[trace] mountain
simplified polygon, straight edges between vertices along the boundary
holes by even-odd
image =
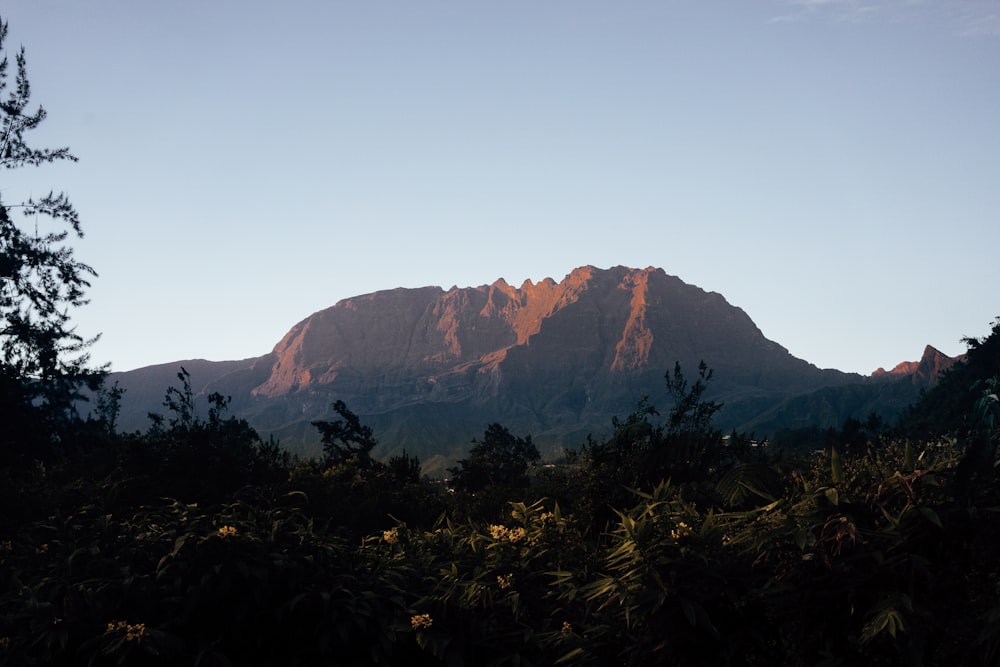
[[[248,419],[262,434],[272,434],[293,451],[317,453],[318,436],[310,421],[334,418],[329,405],[339,398],[373,428],[381,444],[376,453],[385,456],[406,449],[426,462],[460,457],[491,422],[500,422],[519,435],[530,434],[543,452],[554,453],[610,432],[612,416],[625,416],[644,395],[665,412],[672,404],[663,379],[677,361],[692,382],[702,359],[715,373],[706,398],[725,402],[716,424],[725,430],[762,423],[759,418],[797,396],[856,385],[886,385],[888,381],[817,368],[764,337],[748,315],[716,293],[704,291],[658,269],[617,267],[605,270],[585,265],[558,282],[551,279],[511,286],[502,279],[482,287],[393,289],[345,299],[295,324],[268,355],[234,362],[178,362],[112,375],[126,391],[120,423],[127,429],[144,429],[148,411],[161,411],[163,392],[183,365],[191,374],[195,394],[217,391],[232,397],[231,412]],[[900,367],[886,374],[894,381],[912,376]],[[843,421],[844,414],[826,415]]]
[[[863,419],[872,414],[877,414],[890,424],[917,401],[923,391],[935,385],[939,376],[964,357],[951,358],[928,345],[919,361],[907,361],[899,363],[890,371],[880,368],[860,381],[791,395],[779,403],[762,412],[741,426],[746,430],[770,435],[779,434],[786,436],[791,432],[840,427],[847,418]],[[777,438],[783,442],[787,437]]]
[[[927,387],[935,383],[940,374],[949,369],[957,361],[961,361],[962,357],[953,358],[946,355],[932,346],[928,345],[919,361],[902,362],[889,371],[879,367],[872,374],[872,378],[907,378],[912,383],[920,386]]]

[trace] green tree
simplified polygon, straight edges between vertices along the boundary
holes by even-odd
[[[112,386],[103,385],[98,393],[94,418],[100,423],[108,435],[114,436],[117,432],[117,424],[121,409],[121,401],[127,389],[120,387],[118,381],[115,381]]]
[[[362,467],[370,467],[372,463],[370,452],[377,444],[371,428],[361,423],[359,417],[348,409],[343,400],[337,400],[332,406],[334,410],[342,418],[332,421],[313,421],[312,425],[319,430],[324,451],[330,463],[339,464],[354,460]]]
[[[186,431],[196,424],[194,400],[194,394],[191,384],[189,372],[182,366],[176,376],[181,383],[181,388],[171,386],[167,388],[163,404],[173,416],[169,418],[169,428],[175,431]],[[162,414],[156,413],[148,413],[148,418],[152,421],[154,431],[163,429],[165,420]]]
[[[394,479],[400,483],[409,484],[418,484],[420,481],[421,465],[418,457],[408,455],[404,448],[401,454],[389,458],[386,464],[389,475]]]
[[[40,408],[46,418],[65,418],[76,414],[73,405],[82,386],[97,387],[103,372],[89,368],[88,348],[95,340],[82,338],[70,322],[70,310],[86,304],[85,291],[95,273],[92,268],[74,258],[73,251],[66,243],[71,233],[83,237],[78,214],[64,193],[10,202],[3,201],[0,190],[0,382],[3,386],[0,394],[5,414]],[[30,147],[24,134],[37,128],[47,116],[41,105],[31,111],[25,52],[23,46],[16,55],[13,85],[9,86],[9,63],[4,47],[9,25],[0,19],[0,122],[0,167],[8,169],[36,166],[63,160],[77,161],[68,148],[42,149]],[[56,229],[41,231],[40,218],[49,218]]]
[[[666,388],[675,402],[663,423],[654,421],[660,414],[645,396],[625,419],[612,418],[613,433],[603,440],[588,439],[579,453],[584,467],[578,487],[580,509],[593,530],[602,530],[615,516],[613,508],[625,506],[632,501],[634,490],[649,490],[664,480],[673,480],[678,486],[716,480],[729,469],[755,457],[744,443],[750,439],[739,435],[729,438],[737,447],[725,444],[721,432],[712,427],[712,420],[723,404],[704,398],[713,373],[702,360],[697,378],[692,384],[686,379],[679,363],[665,375]]]
[[[709,369],[703,359],[698,365],[699,377],[688,389],[688,382],[683,373],[679,362],[675,362],[673,374],[667,373],[665,379],[668,391],[675,402],[668,419],[668,431],[672,433],[706,433],[712,431],[711,422],[717,412],[724,406],[720,403],[704,400],[703,395],[713,377],[713,370]]]
[[[128,481],[136,498],[171,496],[189,502],[209,503],[223,501],[238,488],[249,485],[268,487],[287,478],[291,458],[272,437],[265,442],[246,420],[226,415],[231,398],[213,391],[205,397],[208,404],[207,421],[198,415],[195,395],[189,371],[182,367],[177,376],[181,387],[167,387],[163,403],[168,412],[166,416],[156,413],[147,414],[153,424],[146,433],[126,437],[125,456],[129,461],[123,466],[134,474]]]
[[[530,435],[523,438],[511,434],[507,428],[497,423],[488,425],[481,440],[474,439],[469,458],[459,461],[459,467],[448,469],[453,476],[452,485],[457,489],[472,492],[478,491],[488,487],[523,488],[529,485],[528,468],[540,459],[540,453],[532,442]]]

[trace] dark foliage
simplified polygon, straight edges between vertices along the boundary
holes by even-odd
[[[581,507],[593,523],[593,529],[598,530],[615,518],[614,509],[629,504],[635,490],[652,488],[665,479],[687,485],[701,502],[715,501],[713,485],[729,470],[742,464],[763,461],[764,451],[755,447],[750,436],[734,433],[727,437],[711,426],[711,420],[723,405],[705,399],[704,395],[713,375],[703,361],[699,366],[699,375],[694,384],[689,385],[679,364],[665,378],[668,390],[675,402],[665,423],[656,423],[658,411],[644,397],[624,420],[613,418],[613,434],[605,441],[590,440],[570,459],[583,465],[572,485],[579,490]]]
[[[514,436],[506,427],[494,422],[487,427],[481,440],[474,439],[468,458],[458,461],[459,466],[449,469],[450,476],[449,485],[459,500],[456,506],[465,516],[496,520],[504,514],[508,502],[515,499],[524,500],[528,495],[527,490],[530,484],[529,470],[540,460],[540,454],[532,442],[530,435],[524,437]]]
[[[449,469],[452,476],[451,483],[454,488],[473,493],[492,486],[508,489],[527,487],[529,483],[528,469],[540,459],[540,454],[532,442],[530,435],[523,438],[511,434],[507,428],[497,423],[488,426],[481,440],[474,440],[468,459],[460,460],[458,467]]]
[[[59,438],[59,430],[75,415],[74,404],[83,385],[95,389],[103,373],[89,368],[88,346],[94,341],[81,338],[70,322],[70,310],[86,303],[85,292],[94,270],[74,258],[72,248],[64,244],[70,233],[83,236],[78,214],[63,193],[11,202],[3,201],[4,192],[0,191],[0,402],[0,411],[11,418],[6,429],[6,456],[42,456]],[[42,124],[47,114],[41,106],[31,111],[31,89],[27,76],[25,48],[18,50],[13,85],[8,79],[9,62],[4,49],[8,32],[8,24],[0,18],[0,137],[0,168],[14,169],[76,159],[67,148],[40,149],[30,146],[25,135]],[[54,229],[45,232],[38,220],[48,217]],[[18,222],[18,212],[25,222]]]
[[[496,660],[503,664],[648,665],[993,664],[1000,653],[1000,581],[992,554],[1000,537],[1000,526],[985,509],[1000,504],[1000,484],[985,476],[959,496],[952,483],[967,453],[957,446],[901,442],[883,434],[860,450],[840,441],[818,460],[785,462],[767,457],[752,439],[710,431],[686,443],[705,443],[668,457],[648,448],[676,446],[676,436],[645,401],[616,424],[615,435],[550,468],[532,469],[530,443],[493,424],[469,459],[519,456],[518,465],[498,466],[479,493],[504,487],[519,495],[499,512],[470,511],[473,493],[440,494],[415,479],[420,463],[404,454],[387,464],[360,460],[291,462],[239,420],[225,417],[226,399],[207,396],[207,420],[183,370],[164,400],[169,412],[143,434],[117,435],[111,414],[78,423],[73,438],[81,444],[53,463],[0,471],[8,506],[19,506],[0,526],[0,664],[302,664],[473,665]],[[998,414],[988,396],[969,407],[993,438]],[[875,422],[829,435],[849,439]],[[655,480],[658,474],[681,471],[686,481]]]
[[[899,419],[898,434],[905,437],[925,437],[962,436],[978,428],[978,416],[967,409],[980,398],[990,380],[1000,376],[1000,317],[992,325],[991,333],[982,339],[969,337],[962,340],[968,346],[965,359],[956,363],[944,373],[936,385],[922,394],[921,398]]]
[[[354,460],[358,465],[367,466],[373,463],[369,453],[377,444],[370,427],[361,424],[359,417],[348,409],[342,400],[336,400],[332,406],[334,410],[342,418],[334,421],[316,421],[311,423],[320,431],[323,448],[329,462],[339,464]]]

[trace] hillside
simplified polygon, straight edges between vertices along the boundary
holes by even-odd
[[[270,353],[257,358],[228,362],[178,362],[113,375],[126,390],[121,424],[128,429],[143,429],[148,411],[160,411],[163,392],[182,365],[191,373],[195,393],[216,391],[232,397],[232,410],[294,451],[316,452],[318,437],[309,422],[330,417],[329,404],[340,398],[376,430],[383,456],[406,449],[424,459],[459,456],[488,423],[500,422],[516,433],[531,434],[542,451],[552,454],[609,431],[612,416],[626,414],[643,395],[665,410],[670,405],[662,376],[678,362],[691,376],[702,359],[716,372],[708,398],[726,403],[716,424],[725,430],[757,425],[759,435],[784,425],[780,419],[760,419],[794,397],[849,385],[882,386],[912,377],[901,369],[878,380],[815,367],[764,336],[748,315],[719,294],[703,290],[655,268],[616,267],[604,270],[588,266],[574,270],[560,282],[549,279],[513,287],[503,280],[477,287],[394,289],[345,299],[296,323]],[[838,424],[848,415],[841,410],[827,410],[819,417]],[[913,388],[901,391],[903,406],[917,394]]]

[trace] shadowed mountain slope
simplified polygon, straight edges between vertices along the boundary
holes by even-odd
[[[547,279],[514,287],[501,280],[480,287],[395,289],[345,299],[297,323],[267,356],[235,362],[180,362],[114,375],[127,392],[121,421],[126,428],[142,428],[146,412],[159,410],[164,390],[185,363],[197,394],[215,391],[232,396],[232,412],[245,417],[264,434],[275,434],[290,450],[318,452],[318,436],[309,421],[330,418],[329,405],[339,398],[374,428],[383,457],[404,448],[423,459],[460,456],[489,423],[500,422],[517,434],[531,434],[544,453],[579,445],[590,432],[599,437],[610,430],[611,416],[627,414],[644,395],[665,412],[670,406],[663,377],[678,361],[690,379],[703,359],[715,373],[708,398],[726,403],[716,425],[728,430],[753,423],[791,397],[825,388],[876,381],[861,376],[816,368],[765,337],[746,314],[719,295],[688,284],[662,270],[619,267],[603,270],[588,266],[574,270],[560,282]]]

